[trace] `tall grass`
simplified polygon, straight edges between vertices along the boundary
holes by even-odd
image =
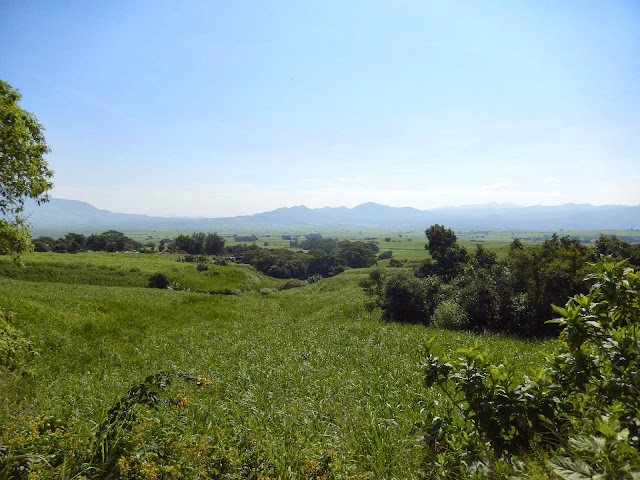
[[[261,296],[259,289],[277,286],[278,282],[243,266],[215,267],[216,275],[208,277],[196,272],[195,265],[166,260],[167,256],[108,254],[74,255],[27,254],[24,269],[19,271],[3,259],[0,263],[6,276],[0,277],[0,308],[14,312],[15,325],[34,343],[40,355],[29,360],[31,375],[11,384],[0,383],[1,395],[13,394],[13,402],[1,402],[0,419],[4,427],[0,443],[10,443],[17,420],[43,415],[58,419],[79,439],[91,439],[114,403],[148,376],[165,370],[204,376],[213,383],[206,390],[175,383],[163,394],[172,399],[179,394],[189,398],[181,408],[142,409],[128,445],[130,456],[123,456],[121,471],[143,467],[130,458],[153,458],[153,445],[163,444],[165,468],[182,465],[183,470],[208,458],[208,475],[224,471],[228,478],[315,478],[417,478],[421,472],[422,448],[412,427],[421,420],[421,410],[439,399],[426,392],[416,366],[422,340],[435,335],[436,343],[449,350],[479,342],[527,367],[539,365],[538,350],[551,348],[551,344],[491,336],[482,336],[383,322],[378,311],[365,308],[365,298],[358,284],[368,273],[355,270],[303,287]],[[148,274],[161,270],[180,283],[211,288],[211,282],[242,289],[243,295],[225,296],[143,288]]]

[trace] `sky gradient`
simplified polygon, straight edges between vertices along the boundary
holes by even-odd
[[[166,216],[231,216],[256,213],[292,205],[352,207],[368,201],[424,209],[444,206],[501,202],[535,206],[574,203],[639,205],[640,197],[640,2],[636,1],[368,1],[113,1],[107,2],[0,0],[0,77],[22,92],[22,107],[34,113],[45,128],[52,152],[47,158],[55,173],[53,197],[86,201],[108,211]]]

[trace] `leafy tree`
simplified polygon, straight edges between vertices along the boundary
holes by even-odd
[[[364,268],[372,266],[377,263],[377,258],[375,252],[365,242],[359,241],[351,242],[347,241],[343,241],[338,243],[338,251],[337,256],[348,266],[352,268]]]
[[[204,243],[206,238],[206,234],[202,232],[194,232],[191,237],[190,248],[187,252],[194,255],[199,255],[204,253]]]
[[[321,250],[327,254],[335,254],[337,250],[338,246],[338,242],[334,239],[329,238],[325,239],[319,234],[310,234],[312,235],[307,235],[307,239],[298,245],[305,250]]]
[[[204,243],[204,253],[211,255],[220,255],[224,253],[225,240],[220,236],[216,233],[208,233],[205,238]]]
[[[480,268],[487,268],[492,266],[497,263],[497,255],[493,252],[487,250],[480,244],[476,244],[476,250],[472,256],[472,262],[475,267]]]
[[[43,236],[45,237],[40,237],[32,241],[35,252],[51,252],[56,242],[53,238],[48,236]]]
[[[323,277],[330,277],[343,272],[345,267],[343,262],[337,257],[333,255],[327,255],[323,252],[318,250],[322,254],[316,256],[309,262],[308,269],[308,275],[320,275]]]
[[[640,266],[640,244],[632,244],[620,239],[614,235],[605,235],[601,234],[595,242],[595,252],[599,255],[610,255],[619,260],[628,259],[631,264],[636,266]]]
[[[28,222],[23,215],[24,203],[27,198],[33,199],[38,204],[48,201],[48,192],[53,185],[49,180],[53,174],[43,156],[50,151],[43,134],[43,128],[34,115],[17,106],[22,96],[6,82],[0,80],[0,254],[15,253],[17,257],[22,253],[31,250]]]
[[[429,252],[435,262],[432,267],[434,273],[446,280],[450,280],[460,273],[464,264],[468,262],[469,258],[467,250],[457,244],[457,238],[454,232],[449,228],[445,229],[442,225],[434,224],[425,231],[428,241],[425,247]]]
[[[179,234],[171,243],[171,250],[176,251],[185,252],[190,253],[191,249],[192,240],[190,236],[182,234]]]

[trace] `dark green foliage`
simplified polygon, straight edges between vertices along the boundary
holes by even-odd
[[[164,273],[159,272],[155,273],[149,277],[148,288],[168,289],[169,285],[169,281],[167,277]]]
[[[474,267],[479,268],[487,268],[491,267],[497,263],[497,255],[493,252],[487,251],[481,244],[477,244],[476,249],[471,258],[471,262]]]
[[[380,305],[384,312],[385,318],[408,323],[429,323],[432,314],[437,304],[437,294],[442,282],[436,277],[417,278],[408,271],[404,270],[396,270],[382,278],[378,277],[380,297]]]
[[[204,272],[208,271],[209,267],[204,263],[202,262],[198,262],[196,266],[197,271],[200,272]]]
[[[34,251],[39,252],[51,252],[56,244],[56,240],[48,236],[40,237],[32,241],[33,247],[34,247]]]
[[[634,244],[621,240],[614,235],[603,235],[601,234],[595,242],[595,252],[600,255],[609,255],[618,260],[629,259],[630,265],[640,266],[640,244]]]
[[[640,473],[640,333],[637,329],[640,318],[640,274],[606,257],[589,279],[593,284],[588,294],[579,294],[570,299],[565,308],[553,307],[561,317],[553,321],[562,327],[558,352],[547,360],[547,368],[524,379],[516,378],[514,366],[504,362],[498,364],[477,348],[459,349],[457,358],[444,357],[435,353],[430,343],[426,343],[422,366],[427,387],[436,387],[450,399],[451,405],[443,415],[432,409],[426,414],[423,439],[428,449],[427,473],[430,478],[465,477],[475,475],[493,477],[514,475],[523,465],[518,455],[537,456],[543,470],[552,470],[562,478],[637,478]]]
[[[126,236],[122,233],[114,230],[112,230],[99,234],[93,234],[86,237],[84,235],[70,232],[63,237],[56,240],[50,237],[42,237],[38,238],[33,241],[34,247],[36,251],[45,252],[68,253],[77,253],[87,251],[85,250],[114,252],[123,251],[135,251],[141,248],[140,243]]]
[[[391,258],[388,265],[389,267],[396,268],[402,267],[403,263],[402,261]]]
[[[382,253],[378,255],[378,260],[381,260],[388,259],[392,258],[393,253],[390,249],[389,251],[382,252]]]
[[[169,245],[169,250],[187,253],[191,255],[220,255],[224,253],[225,240],[216,233],[211,233],[195,232],[190,236],[182,234],[177,236]]]
[[[116,252],[123,251],[132,251],[137,250],[141,247],[139,243],[127,237],[122,233],[114,230],[110,230],[97,235],[91,235],[86,238],[85,246],[87,250],[98,251]]]
[[[297,279],[295,278],[290,278],[284,283],[279,287],[279,290],[286,290],[294,288],[298,288],[306,286],[308,284],[306,281]]]
[[[625,255],[632,259],[636,246],[612,237],[601,236],[594,252],[581,243],[579,239],[553,235],[541,244],[525,248],[517,238],[512,241],[507,258],[499,261],[496,255],[479,244],[471,256],[462,248],[458,246],[456,236],[451,230],[439,225],[434,225],[425,231],[430,242],[427,246],[432,257],[422,262],[415,270],[415,278],[426,278],[435,276],[442,280],[442,284],[431,301],[439,302],[448,298],[464,311],[465,327],[476,331],[486,331],[515,334],[523,336],[544,336],[557,335],[558,328],[545,322],[553,315],[551,305],[563,303],[566,298],[579,292],[584,292],[589,288],[582,280],[590,270],[589,262],[595,261],[596,251],[617,252],[618,258]],[[395,302],[379,297],[378,304],[382,309],[394,308]],[[387,316],[402,321],[402,316],[391,313]],[[417,299],[413,301],[405,300],[410,304],[420,304],[423,300]],[[451,291],[444,291],[449,284],[453,287]],[[403,292],[414,290],[418,296],[419,289],[413,288]]]
[[[359,241],[352,242],[346,241],[338,242],[337,257],[344,261],[346,265],[352,268],[365,268],[375,265],[377,261],[375,253],[366,243]]]
[[[258,240],[258,237],[255,235],[233,235],[234,241],[239,242],[254,242]]]
[[[247,249],[241,252],[235,253],[241,262],[250,264],[263,273],[276,278],[292,278],[303,279],[307,278],[307,264],[309,256],[303,253],[282,249],[273,249],[256,248],[252,249]]]
[[[305,250],[320,250],[327,254],[333,254],[337,252],[338,246],[338,241],[334,239],[329,238],[325,239],[320,235],[308,235],[306,240],[300,243],[299,247]]]
[[[469,255],[465,248],[458,245],[456,235],[450,228],[446,229],[442,226],[437,224],[428,228],[425,232],[429,242],[425,245],[435,263],[431,264],[429,269],[425,270],[425,275],[434,274],[440,276],[446,280],[450,280],[460,273],[464,264],[469,260]]]
[[[327,255],[322,252],[322,255],[316,256],[310,260],[308,268],[308,275],[320,275],[323,277],[330,277],[343,272],[345,267],[344,263],[337,257],[333,255]]]

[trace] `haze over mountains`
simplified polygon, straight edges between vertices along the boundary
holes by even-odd
[[[436,223],[459,229],[556,230],[640,229],[640,206],[571,204],[555,206],[532,206],[524,207],[512,204],[498,204],[474,205],[423,210],[407,207],[398,208],[374,203],[366,203],[353,208],[341,207],[308,208],[304,206],[286,207],[254,215],[220,218],[160,217],[143,215],[116,213],[96,208],[85,202],[52,198],[49,203],[38,206],[30,203],[25,209],[34,232],[47,229],[60,229],[66,231],[90,231],[112,229],[185,229],[204,230],[237,227],[348,226],[414,227],[425,228]]]

